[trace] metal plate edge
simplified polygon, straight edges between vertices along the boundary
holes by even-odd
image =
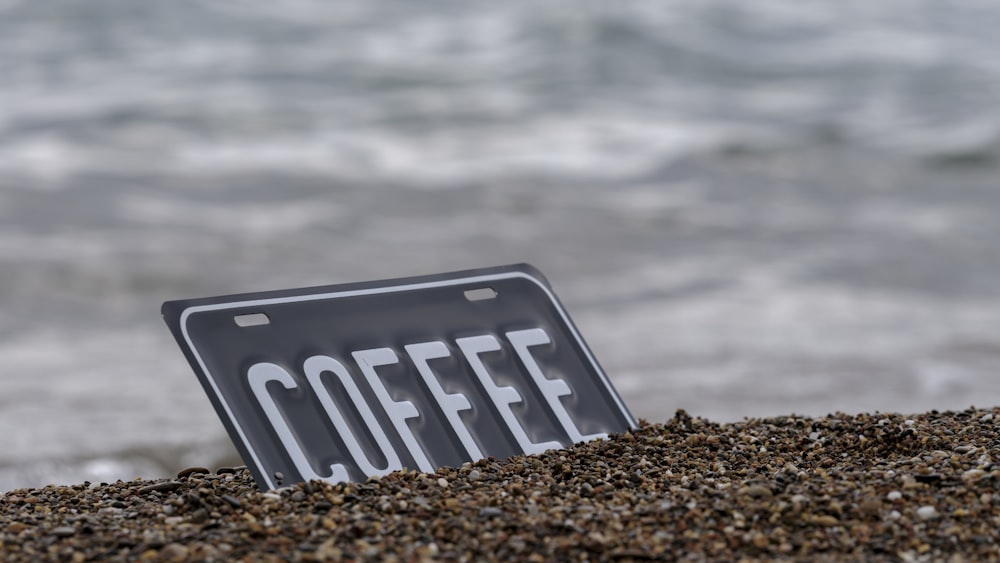
[[[242,449],[249,454],[255,466],[254,470],[267,484],[269,489],[275,489],[273,480],[264,471],[258,455],[251,445],[244,431],[215,381],[215,377],[208,369],[197,348],[187,332],[187,319],[193,314],[205,311],[213,311],[252,306],[312,301],[407,291],[516,278],[526,279],[541,288],[584,353],[587,361],[593,368],[620,412],[631,428],[637,428],[637,423],[612,385],[609,379],[551,289],[542,277],[534,275],[537,271],[532,267],[524,268],[516,266],[512,270],[508,267],[500,268],[498,273],[462,276],[463,272],[455,272],[456,277],[429,276],[424,278],[438,278],[433,281],[406,283],[410,278],[387,280],[365,288],[321,293],[266,297],[267,293],[252,294],[254,298],[241,301],[229,301],[189,306],[181,311],[177,321],[182,337],[201,371],[240,439]],[[331,289],[338,286],[325,286],[317,289]],[[489,270],[476,270],[482,272]]]

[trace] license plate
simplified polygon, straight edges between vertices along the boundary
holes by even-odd
[[[314,479],[332,482],[357,481],[405,468],[427,472],[484,458],[539,453],[633,428],[636,423],[541,273],[526,264],[411,278],[165,302],[163,315],[243,458],[263,490]]]

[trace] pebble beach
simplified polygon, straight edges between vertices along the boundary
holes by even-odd
[[[978,561],[1000,559],[997,535],[1000,519],[999,469],[991,459],[1000,440],[1000,409],[906,415],[892,414],[831,415],[817,418],[786,416],[719,424],[679,411],[666,423],[643,423],[635,431],[541,455],[482,460],[428,474],[405,470],[361,483],[299,483],[266,493],[259,490],[246,468],[188,468],[172,478],[63,485],[7,491],[0,496],[0,557],[12,561],[188,561],[306,561],[329,560],[413,561],[527,561],[755,560]]]

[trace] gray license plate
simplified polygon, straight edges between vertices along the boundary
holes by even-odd
[[[263,490],[305,480],[357,481],[406,467],[427,472],[487,457],[504,458],[523,453],[537,453],[635,428],[635,422],[543,276],[531,266],[518,265],[402,279],[165,302],[163,316],[196,373],[235,444]]]

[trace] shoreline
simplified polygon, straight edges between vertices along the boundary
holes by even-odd
[[[362,483],[305,483],[262,494],[246,469],[192,470],[168,479],[17,489],[0,494],[0,553],[4,560],[229,560],[247,557],[251,560],[630,560],[847,559],[921,561],[998,559],[1000,551],[995,539],[1000,513],[1000,466],[993,466],[992,450],[1000,441],[1000,408],[904,415],[882,413],[817,417],[784,416],[718,424],[677,411],[672,419],[609,438],[535,456],[480,461],[427,474],[406,470]]]

